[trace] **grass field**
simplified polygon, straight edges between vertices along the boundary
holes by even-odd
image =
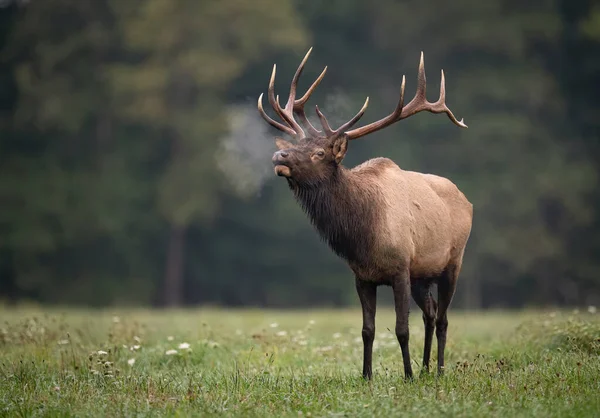
[[[373,382],[365,382],[360,375],[362,365],[361,318],[359,310],[283,311],[256,310],[130,311],[91,311],[0,308],[0,352],[0,416],[248,416],[414,416],[515,417],[519,416],[556,417],[600,416],[600,313],[578,312],[463,313],[451,311],[445,377],[419,376],[424,332],[419,311],[411,314],[411,353],[417,378],[411,382],[404,382],[400,351],[394,333],[393,311],[380,309],[377,318]]]

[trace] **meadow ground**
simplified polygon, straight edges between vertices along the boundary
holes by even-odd
[[[208,309],[179,311],[38,309],[30,308],[0,308],[0,416],[259,416],[375,416],[554,417],[600,416],[600,314],[592,311],[463,313],[451,310],[446,375],[437,379],[435,375],[419,376],[423,341],[423,326],[419,311],[411,313],[411,352],[416,378],[411,383],[403,380],[401,354],[394,333],[393,310],[378,310],[373,382],[366,382],[361,378],[362,344],[360,337],[361,314],[359,310],[329,310],[293,311]]]

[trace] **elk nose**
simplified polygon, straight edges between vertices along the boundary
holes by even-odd
[[[273,157],[273,162],[277,162],[279,159],[279,161],[284,160],[289,156],[289,152],[288,152],[284,150],[276,151]]]

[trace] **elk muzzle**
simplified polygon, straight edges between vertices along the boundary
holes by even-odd
[[[288,160],[290,155],[289,151],[285,150],[281,150],[274,153],[272,160],[274,165],[274,170],[276,175],[286,177],[291,177],[291,170],[288,164]]]

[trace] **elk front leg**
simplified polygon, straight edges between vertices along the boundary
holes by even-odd
[[[372,353],[375,334],[376,295],[377,285],[368,281],[363,281],[357,278],[356,281],[356,287],[362,308],[363,319],[362,336],[364,348],[363,365],[363,378],[370,380],[372,377]]]
[[[412,379],[413,375],[410,358],[409,347],[409,324],[410,288],[410,279],[408,270],[396,277],[392,285],[393,289],[396,315],[396,335],[401,348],[403,360],[405,376],[406,379]]]

